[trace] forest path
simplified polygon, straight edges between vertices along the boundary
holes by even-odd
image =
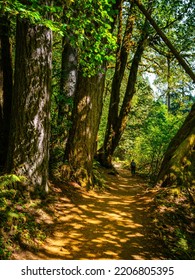
[[[47,215],[42,215],[45,225],[45,229],[49,230],[49,235],[38,250],[31,250],[15,255],[14,259],[64,259],[68,260],[95,259],[113,259],[117,260],[122,259],[128,260],[161,259],[166,259],[164,248],[160,241],[154,237],[151,225],[150,208],[153,204],[154,193],[148,190],[145,182],[137,176],[132,177],[130,171],[118,168],[119,175],[115,176],[104,173],[108,188],[103,192],[88,191],[88,192],[80,190],[77,186],[67,188],[62,186],[55,186],[55,198],[51,203],[50,210],[56,215],[49,215],[49,210]]]

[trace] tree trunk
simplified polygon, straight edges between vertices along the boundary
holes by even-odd
[[[59,96],[57,124],[58,124],[58,141],[62,141],[63,145],[64,146],[67,141],[70,127],[71,117],[73,107],[73,103],[77,82],[77,69],[78,65],[77,56],[77,51],[72,47],[68,38],[64,37],[62,43],[63,47],[62,54],[61,68],[60,87],[60,92]]]
[[[2,151],[3,153],[2,146],[3,148],[2,141],[3,133],[2,129],[3,117],[3,76],[2,61],[1,56],[2,56],[1,39],[1,35],[0,38],[0,171],[1,169],[3,164],[2,163]]]
[[[177,133],[170,143],[164,157],[158,177],[158,182],[161,186],[166,187],[175,186],[195,186],[194,182],[195,178],[195,103],[192,107],[191,111],[184,122],[182,126]]]
[[[100,120],[102,109],[103,92],[104,88],[105,78],[104,70],[102,68],[102,72],[92,77],[84,77],[80,71],[78,77],[78,84],[75,95],[73,113],[72,121],[72,125],[66,147],[65,154],[65,158],[68,162],[70,169],[69,177],[73,176],[74,180],[82,186],[89,188],[94,185],[93,178],[93,171],[92,171],[94,155],[96,151],[97,141],[97,136]]]
[[[167,106],[169,113],[171,110],[171,89],[170,85],[171,75],[171,62],[170,58],[171,58],[169,54],[167,54],[167,92],[166,94]]]
[[[0,120],[0,167],[5,167],[7,157],[8,149],[8,143],[10,131],[11,114],[12,94],[13,87],[12,80],[12,66],[11,47],[9,38],[10,30],[10,23],[6,15],[2,15],[4,16],[0,16],[0,30],[1,52],[1,61],[0,65],[1,69],[0,74],[0,115],[1,113]]]
[[[112,157],[115,150],[118,145],[126,126],[128,115],[130,111],[131,105],[131,101],[135,92],[135,86],[137,78],[138,68],[145,46],[147,39],[147,32],[143,32],[143,35],[138,44],[132,63],[130,71],[127,85],[126,90],[121,109],[120,110],[119,116],[117,116],[117,112],[110,105],[107,127],[103,146],[98,152],[97,158],[100,163],[104,166],[108,168],[112,168]],[[111,96],[115,94],[115,88],[112,88]],[[117,111],[119,107],[119,103],[118,102]],[[112,103],[112,96],[111,101]]]
[[[51,53],[52,45],[52,31],[41,25],[34,26],[27,20],[18,19],[17,23],[16,38],[15,76],[12,116],[12,134],[10,140],[10,145],[8,163],[8,170],[16,173],[16,174],[25,176],[32,187],[33,191],[48,192],[48,150],[49,134],[50,130],[49,126],[50,118],[50,105],[51,83],[51,69],[52,57]]]
[[[2,59],[2,54],[1,39],[1,35],[0,38],[0,154],[1,152],[1,146],[2,148],[1,144],[2,130],[3,112],[3,74]],[[1,159],[1,155],[0,157]]]
[[[73,104],[73,100],[76,88],[77,80],[77,53],[76,51],[71,45],[68,38],[63,37],[63,45],[62,56],[61,69],[60,90],[60,98],[58,106],[58,121],[57,119],[58,126],[62,126],[62,129],[60,129],[60,137],[63,132],[63,136],[65,133],[65,138],[67,138],[68,134],[68,126],[65,130],[65,126],[64,123],[70,121]]]

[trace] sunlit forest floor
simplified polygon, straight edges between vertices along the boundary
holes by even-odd
[[[167,259],[167,253],[162,243],[155,233],[151,222],[153,218],[150,215],[150,209],[153,204],[154,190],[147,190],[147,186],[145,182],[137,176],[132,176],[129,170],[118,169],[119,174],[116,176],[109,174],[104,169],[104,177],[106,181],[106,186],[104,190],[88,191],[82,190],[75,184],[68,186],[65,184],[59,183],[52,186],[53,191],[48,198],[46,204],[42,204],[42,209],[37,208],[36,219],[41,225],[48,237],[41,243],[37,241],[37,245],[29,246],[20,246],[25,249],[16,250],[12,255],[12,259],[68,259],[72,260],[91,259],[113,259],[117,260],[122,259],[130,260],[159,259]]]

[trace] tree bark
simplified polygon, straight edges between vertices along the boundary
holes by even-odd
[[[71,177],[82,186],[89,188],[94,185],[93,175],[93,171],[92,171],[94,155],[96,151],[97,140],[97,136],[100,120],[102,109],[103,92],[104,88],[105,78],[105,68],[102,72],[92,77],[84,77],[81,71],[79,72],[78,77],[78,84],[75,95],[73,112],[72,119],[72,126],[70,130],[65,152],[65,158],[69,165],[70,169],[69,178]]]
[[[78,64],[77,59],[77,54],[76,50],[72,47],[68,39],[68,38],[63,37],[63,45],[62,56],[61,71],[60,88],[60,92],[64,99],[63,101],[65,102],[59,102],[58,113],[58,118],[59,122],[63,121],[65,115],[70,114],[72,108],[71,108],[70,104],[73,99],[76,87],[77,81],[77,68]]]
[[[3,77],[2,56],[1,38],[1,35],[0,37],[0,141],[1,141],[2,133],[2,128],[3,112]],[[1,150],[1,142],[0,143],[0,152]]]
[[[107,130],[108,132],[111,128],[110,127],[112,124],[113,126],[117,125],[118,120],[120,97],[120,90],[125,71],[131,46],[131,39],[135,17],[132,12],[133,8],[133,6],[131,6],[126,24],[126,29],[124,35],[123,40],[119,38],[122,36],[122,31],[119,27],[118,42],[119,43],[118,50],[116,56],[117,57],[116,62],[115,71],[112,82],[111,95],[109,109],[108,121]],[[122,18],[121,21],[122,23]]]
[[[63,40],[62,45],[63,45],[61,65],[60,91],[60,98],[58,106],[58,117],[57,122],[59,129],[59,137],[63,136],[63,139],[66,143],[68,136],[69,126],[65,127],[65,123],[69,123],[71,120],[71,116],[73,105],[73,101],[75,93],[77,82],[77,68],[78,64],[77,57],[77,52],[71,45],[68,38],[63,36]]]
[[[12,65],[11,46],[9,37],[10,33],[10,23],[6,15],[2,15],[0,18],[0,30],[1,52],[1,59],[0,84],[0,111],[1,116],[0,117],[0,167],[4,169],[6,161],[8,150],[8,145],[10,130],[11,116],[12,94],[13,89],[12,76]]]
[[[48,192],[48,166],[49,148],[48,148],[50,128],[49,124],[50,120],[50,105],[51,83],[51,71],[52,57],[51,53],[52,45],[52,31],[41,25],[32,25],[28,20],[18,19],[17,23],[16,38],[15,76],[13,103],[12,112],[12,134],[10,140],[10,145],[8,163],[8,170],[16,173],[16,174],[25,176],[32,187],[33,191]]]
[[[126,126],[128,114],[129,114],[131,106],[131,101],[134,95],[135,91],[135,86],[137,78],[138,69],[148,36],[146,30],[146,26],[143,28],[145,29],[139,42],[132,63],[130,71],[127,85],[125,94],[120,111],[118,116],[119,101],[116,109],[113,108],[112,103],[112,96],[110,103],[108,120],[106,132],[103,146],[98,152],[97,158],[100,163],[104,166],[108,168],[112,168],[112,157],[115,150],[118,145]],[[112,88],[111,96],[115,94],[115,87]],[[120,94],[120,89],[118,86],[118,94]],[[123,81],[121,79],[120,83]]]
[[[167,106],[169,113],[171,110],[171,89],[170,85],[171,75],[171,58],[169,54],[168,53],[166,59],[167,57],[167,90],[166,94]]]
[[[191,111],[187,117],[183,124],[175,136],[170,143],[165,154],[161,167],[158,177],[157,181],[162,187],[181,186],[195,186],[194,182],[195,178],[195,103],[192,107]]]

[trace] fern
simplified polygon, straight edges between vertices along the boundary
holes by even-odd
[[[8,187],[9,186],[13,185],[18,182],[21,182],[25,180],[24,176],[18,176],[14,174],[5,174],[7,175],[0,176],[0,188]]]

